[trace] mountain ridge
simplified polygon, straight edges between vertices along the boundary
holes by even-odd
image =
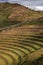
[[[14,25],[20,23],[25,22],[29,21],[28,22],[34,19],[35,19],[35,20],[39,18],[43,19],[43,12],[39,11],[35,11],[28,8],[22,5],[18,4],[17,3],[13,4],[7,2],[5,3],[0,3],[0,28],[3,27],[9,26],[10,25]]]

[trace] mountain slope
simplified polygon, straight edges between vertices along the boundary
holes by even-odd
[[[25,7],[21,5],[16,3],[17,4],[12,4],[5,2],[7,3],[0,3],[0,28],[7,26],[12,25],[23,22],[26,22],[32,19],[35,19],[43,16],[43,12],[37,12],[39,11],[35,12],[37,11],[32,11],[32,10]]]
[[[0,65],[43,65],[43,12],[39,12],[33,11],[21,5],[17,4],[4,3],[0,3]]]

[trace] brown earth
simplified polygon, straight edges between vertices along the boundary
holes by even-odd
[[[2,16],[2,20],[1,20],[1,16],[0,19],[1,22],[2,21],[4,20],[5,22],[6,19],[12,21],[18,21],[23,22],[28,21],[32,19],[38,18],[43,16],[43,12],[37,11],[32,10],[26,7],[16,3],[17,4],[4,3],[0,3],[0,17],[1,15]],[[3,15],[4,15],[5,16],[3,16]],[[4,19],[4,17],[5,17],[5,18]]]

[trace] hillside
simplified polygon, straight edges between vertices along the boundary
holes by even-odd
[[[17,4],[12,4],[5,2],[7,3],[0,3],[0,28],[7,26],[12,25],[23,22],[27,22],[28,20],[28,22],[32,20],[30,19],[35,19],[41,17],[43,17],[43,12],[38,12],[40,11],[35,12],[37,11],[32,11],[32,10],[25,7],[21,5],[16,3]]]
[[[21,5],[16,3],[17,4],[12,4],[5,2],[7,3],[0,3],[0,65],[43,65],[43,12],[37,11],[32,10]]]

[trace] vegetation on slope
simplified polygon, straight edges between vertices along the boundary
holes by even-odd
[[[18,4],[3,3],[0,3],[0,30],[2,28],[4,28],[4,30],[2,29],[3,31],[0,32],[0,64],[3,65],[43,65],[43,12],[36,12],[29,9],[25,7]],[[10,28],[10,29],[7,29],[3,27],[8,27],[9,28],[9,27],[7,26],[11,26]],[[18,28],[17,26],[15,27],[14,27],[10,25],[18,25]],[[42,53],[42,57],[40,57],[41,55]]]
[[[28,22],[32,20],[33,19],[35,19],[43,16],[43,12],[36,11],[36,12],[23,6],[19,4],[12,4],[5,2],[7,3],[0,3],[0,28],[5,27],[11,25],[12,25],[23,22],[27,22],[28,20]]]

